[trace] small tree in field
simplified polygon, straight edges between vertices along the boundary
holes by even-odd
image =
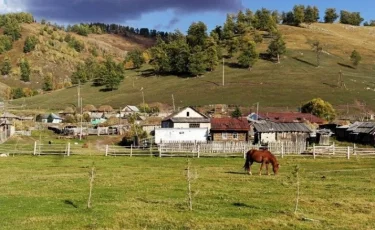
[[[358,65],[362,59],[362,58],[359,52],[355,50],[354,49],[350,57],[350,58],[354,66],[358,66]]]
[[[27,59],[23,59],[20,64],[21,78],[21,80],[25,82],[29,82],[30,81],[30,77],[31,71],[29,63]]]
[[[320,58],[321,54],[323,51],[323,47],[319,41],[317,41],[313,43],[312,46],[313,49],[316,54],[317,63],[317,67],[321,66],[320,65]]]
[[[237,105],[235,109],[232,113],[231,116],[234,118],[239,118],[243,115],[242,114],[238,106]]]
[[[277,63],[280,63],[280,55],[284,54],[286,51],[286,45],[283,39],[281,34],[277,34],[275,38],[273,39],[268,47],[267,53],[272,57],[277,57]]]
[[[304,105],[302,107],[302,112],[305,113],[310,113],[326,120],[331,121],[336,118],[336,113],[333,107],[330,103],[325,101],[320,98],[316,98],[308,102]]]

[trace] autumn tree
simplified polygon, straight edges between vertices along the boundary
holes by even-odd
[[[324,119],[328,121],[331,121],[335,119],[336,115],[336,113],[333,107],[329,102],[325,101],[320,98],[315,98],[303,105],[301,109],[303,113],[310,113]]]
[[[131,61],[133,63],[133,67],[136,69],[142,68],[140,67],[145,63],[145,59],[144,59],[142,51],[141,51],[138,49],[131,51],[127,54],[126,61]]]
[[[53,75],[50,73],[49,73],[45,76],[44,77],[43,81],[44,80],[42,89],[45,91],[52,91],[53,89]]]

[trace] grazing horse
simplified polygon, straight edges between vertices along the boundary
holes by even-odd
[[[266,166],[267,174],[270,175],[268,169],[268,164],[271,163],[273,167],[273,171],[275,175],[277,174],[279,167],[279,165],[276,158],[272,153],[267,150],[260,150],[252,149],[246,153],[246,160],[244,166],[245,170],[251,175],[252,175],[251,170],[251,166],[254,162],[261,163],[261,166],[259,171],[259,175],[261,175],[262,169],[264,164],[266,164]]]

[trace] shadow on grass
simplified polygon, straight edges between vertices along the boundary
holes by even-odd
[[[338,62],[337,64],[343,67],[350,68],[351,69],[355,69],[353,66],[346,64]]]
[[[328,83],[324,82],[323,84],[328,86],[332,88],[338,88],[338,86],[334,84],[330,83]]]
[[[242,175],[247,174],[247,172],[243,171],[245,172],[239,172],[229,171],[224,173],[229,174]]]
[[[76,204],[75,205],[73,201],[69,200],[64,200],[64,203],[71,206],[75,208],[79,208],[78,207]]]
[[[297,57],[293,57],[293,59],[302,63],[315,67],[318,67],[316,65],[312,63],[305,60],[301,59]]]
[[[253,205],[249,205],[244,203],[238,202],[236,202],[231,205],[238,207],[242,207],[256,209],[261,209],[258,207]]]
[[[272,58],[272,56],[267,53],[260,53],[259,56],[260,59],[274,63],[278,63]]]

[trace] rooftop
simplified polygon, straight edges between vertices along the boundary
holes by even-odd
[[[212,118],[211,121],[211,130],[216,131],[249,131],[250,129],[247,119],[243,118]]]

